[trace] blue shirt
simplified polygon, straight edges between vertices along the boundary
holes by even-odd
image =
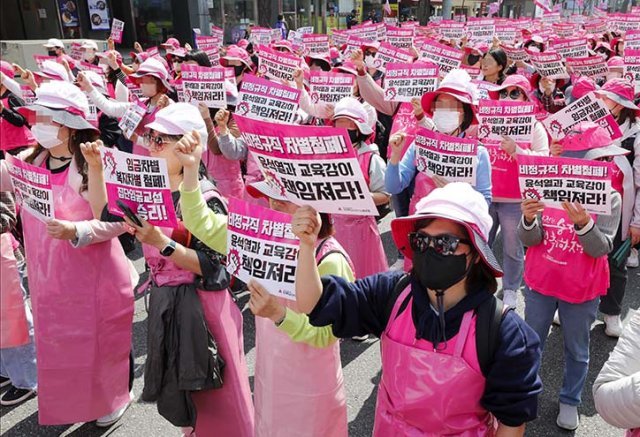
[[[486,380],[485,391],[481,400],[481,405],[502,423],[508,426],[516,427],[537,417],[538,396],[542,389],[542,384],[538,373],[541,356],[539,336],[513,311],[507,311],[500,326],[500,341],[493,360],[485,376]],[[396,296],[393,291],[404,272],[386,272],[358,280],[352,283],[335,276],[322,276],[323,293],[318,303],[309,316],[310,323],[315,326],[323,326],[332,325],[333,332],[336,337],[343,338],[372,334],[380,337],[386,328]],[[432,310],[427,303],[426,308],[411,308],[419,313]],[[447,314],[455,310],[460,303],[447,311]],[[412,306],[417,306],[415,297],[412,302]],[[433,342],[433,338],[425,340]]]
[[[387,168],[385,176],[385,187],[386,191],[392,194],[398,194],[408,187],[416,175],[417,171],[415,163],[415,143],[412,143],[408,148],[401,161],[395,165],[390,162],[387,163]],[[476,182],[474,189],[482,194],[486,199],[488,204],[491,204],[492,196],[491,191],[492,187],[491,180],[491,167],[490,158],[488,152],[484,146],[478,145],[477,152],[478,160]]]

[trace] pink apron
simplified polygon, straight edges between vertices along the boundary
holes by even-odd
[[[208,171],[209,175],[213,178],[220,193],[227,199],[232,197],[242,199],[245,194],[245,188],[240,163],[239,161],[229,160],[222,155],[214,155],[211,151],[207,149],[202,159]]]
[[[388,263],[375,217],[371,216],[354,216],[336,214],[332,216],[336,233],[335,237],[346,250],[354,264],[356,277],[362,278],[388,270]],[[370,179],[369,168],[372,152],[358,153],[358,160],[368,185]]]
[[[416,133],[418,129],[417,120],[413,111],[412,103],[404,102],[399,105],[397,112],[393,117],[393,121],[390,136],[398,132],[403,131],[406,133],[403,155],[408,147],[414,141]],[[389,147],[387,151],[387,158],[391,157],[391,147]]]
[[[206,437],[212,435],[246,437],[253,437],[254,425],[254,410],[251,398],[251,392],[244,352],[243,335],[243,321],[241,312],[228,291],[197,291],[204,313],[206,323],[218,346],[218,350],[225,363],[222,388],[191,393],[197,414],[195,436]],[[161,256],[155,247],[143,245],[143,252],[157,286],[167,286],[193,283],[195,275],[179,267],[169,259]],[[160,228],[169,237],[173,229]]]
[[[247,156],[246,165],[245,186],[247,186],[254,182],[258,182],[264,180],[264,177],[261,171],[257,160],[253,154],[249,151]],[[255,198],[245,191],[244,196],[243,200],[244,200],[252,204],[255,204],[269,208],[268,201],[264,198]]]
[[[29,343],[29,328],[25,311],[25,304],[20,282],[20,275],[18,270],[17,261],[14,254],[14,239],[10,232],[0,234],[0,348],[11,348],[24,345]]]
[[[22,213],[25,245],[34,320],[37,362],[39,424],[44,425],[57,425],[91,421],[113,412],[129,402],[129,363],[134,305],[133,291],[127,259],[118,240],[114,239],[80,248],[73,248],[68,241],[55,239],[47,235],[46,225],[27,213]],[[93,219],[89,203],[68,184],[69,169],[63,173],[51,175],[56,217],[61,220],[79,221]]]
[[[29,145],[34,145],[36,142],[29,129],[26,125],[21,127],[16,126],[10,123],[5,118],[0,118],[0,150],[6,151]],[[5,108],[9,108],[8,98],[4,98],[2,102]]]
[[[527,259],[525,263],[524,280],[530,288],[544,295],[552,296],[570,303],[581,303],[592,300],[599,296],[605,295],[609,286],[609,267],[606,255],[598,258],[593,258],[585,253],[574,230],[574,226],[568,216],[563,210],[546,208],[542,216],[542,223],[544,230],[544,239],[542,243],[527,249]]]
[[[630,429],[626,431],[625,436],[626,437],[640,437],[640,428],[635,428],[637,429]]]
[[[383,374],[378,391],[376,414],[373,435],[377,437],[406,437],[455,435],[467,437],[478,436],[494,436],[498,421],[480,405],[485,387],[485,379],[479,368],[475,343],[475,319],[472,311],[465,313],[459,333],[448,341],[444,351],[435,351],[431,342],[415,339],[416,333],[411,314],[411,299],[405,310],[398,316],[399,307],[412,290],[408,287],[397,299],[381,341]]]
[[[338,340],[326,348],[317,348],[301,343],[293,342],[288,335],[278,329],[271,320],[256,316],[256,364],[254,397],[256,410],[256,437],[344,437],[348,435],[346,400]],[[317,262],[330,252],[337,251],[342,252],[348,261],[348,256],[331,236],[322,247],[316,258]],[[294,311],[300,313],[294,301],[278,298],[279,302]]]
[[[142,140],[142,136],[148,132],[148,130],[145,126],[151,123],[155,120],[155,116],[159,109],[156,105],[151,111],[146,113],[136,130],[136,134],[140,137],[140,140]],[[146,147],[134,142],[132,152],[134,154],[145,156],[149,156],[149,151]],[[150,98],[144,103],[148,105],[150,101]]]

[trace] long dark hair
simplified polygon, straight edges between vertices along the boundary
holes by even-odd
[[[204,51],[200,50],[193,50],[186,54],[183,60],[183,62],[191,61],[195,61],[199,66],[204,67],[212,67],[212,65],[209,56]]]
[[[465,286],[467,293],[473,293],[481,291],[486,291],[493,295],[497,291],[498,283],[492,271],[486,263],[481,258],[475,246],[471,245],[471,265],[465,281]],[[415,229],[416,232],[421,229],[427,226],[435,220],[434,218],[427,218],[416,222]],[[461,225],[466,239],[470,239],[469,233],[465,227]]]
[[[82,143],[96,141],[99,137],[98,132],[92,129],[87,129],[77,130],[69,128],[68,150],[72,153],[75,164],[79,174],[82,176],[82,183],[80,188],[80,192],[86,191],[88,187],[88,177],[86,160],[81,152],[80,145]],[[32,164],[39,155],[47,149],[38,144],[38,145],[34,147],[31,153],[25,158],[25,162]]]
[[[628,119],[630,123],[631,124],[635,123],[638,118],[636,115],[636,110],[630,108],[624,107],[623,107],[618,116],[618,121],[619,125],[623,125]]]
[[[498,85],[501,85],[505,79],[505,72],[507,68],[508,62],[508,57],[505,51],[502,48],[498,47],[497,48],[493,48],[484,56],[491,56],[497,63],[501,68],[500,72],[498,74],[498,82],[497,80]]]

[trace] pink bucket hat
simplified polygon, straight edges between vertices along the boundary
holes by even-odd
[[[629,153],[629,151],[614,144],[608,131],[601,126],[593,122],[582,122],[574,126],[561,142],[563,149],[562,157],[566,157],[593,160],[604,157],[617,156],[621,156]]]
[[[14,79],[15,73],[13,66],[9,63],[5,61],[0,61],[0,71],[2,75],[1,83],[12,93],[17,97],[22,98],[23,96],[22,90],[19,83]]]
[[[293,53],[293,49],[292,44],[290,41],[286,40],[280,40],[274,43],[273,42],[272,47],[278,49],[285,49],[291,53]]]
[[[172,88],[169,82],[169,73],[165,63],[164,65],[159,59],[152,57],[144,61],[139,67],[136,73],[129,76],[134,83],[138,84],[140,80],[143,76],[153,76],[160,80],[167,89],[171,90]]]
[[[80,89],[69,82],[65,81],[52,81],[47,83],[43,83],[36,91],[36,100],[33,105],[22,107],[18,111],[29,118],[33,112],[50,117],[55,122],[73,129],[82,130],[87,129],[98,130],[85,119],[89,113],[89,105],[87,97]]]
[[[352,61],[348,60],[346,61],[340,65],[335,67],[334,71],[351,74],[356,75],[358,75],[357,68],[355,64]]]
[[[480,54],[484,54],[488,52],[489,50],[489,45],[486,43],[481,43],[483,42],[473,45],[469,45],[465,46],[464,50],[466,54],[476,51],[480,53]]]
[[[233,45],[228,47],[225,56],[220,58],[220,65],[224,67],[228,67],[228,61],[240,61],[251,70],[253,68],[253,64],[251,58],[246,50],[237,46]]]
[[[608,67],[611,68],[624,68],[625,64],[623,58],[619,56],[612,56],[607,62]]]
[[[465,227],[473,245],[485,264],[491,269],[495,277],[503,277],[503,272],[488,243],[488,238],[493,222],[489,212],[487,203],[483,195],[473,189],[469,183],[453,182],[441,188],[437,188],[417,203],[415,214],[407,217],[397,218],[391,221],[392,237],[397,247],[407,258],[412,259],[413,253],[409,241],[409,233],[416,231],[416,223],[426,218],[438,218],[452,221]]]
[[[425,113],[432,117],[433,114],[432,105],[437,96],[441,94],[447,94],[455,98],[461,102],[470,105],[474,113],[474,123],[478,123],[475,116],[477,100],[477,87],[472,83],[471,78],[467,72],[461,69],[456,69],[449,72],[444,78],[437,89],[432,92],[428,92],[424,94],[421,100],[421,105]]]
[[[331,61],[329,53],[325,53],[321,54],[313,54],[305,57],[305,60],[306,64],[310,66],[313,61],[315,60],[323,62],[325,62],[329,68],[330,70],[332,63],[331,65]]]
[[[172,37],[173,38],[168,38],[164,43],[160,44],[162,47],[167,48],[178,48],[180,47],[180,43],[177,39]]]
[[[587,76],[580,76],[575,82],[572,89],[571,94],[572,99],[575,100],[579,99],[583,97],[590,92],[595,91],[597,88],[595,81],[591,78]]]
[[[266,180],[256,182],[246,185],[246,192],[254,198],[269,198],[280,201],[287,201],[287,197],[282,194]]]
[[[15,71],[13,67],[9,62],[5,61],[0,61],[0,72],[4,73],[7,77],[13,79],[15,76]]]
[[[634,85],[626,79],[620,78],[614,78],[607,81],[597,93],[598,94],[603,95],[616,102],[624,107],[636,110],[640,110],[640,109],[634,102]]]
[[[494,100],[498,100],[501,91],[510,87],[517,87],[527,96],[527,100],[529,100],[528,96],[531,92],[531,87],[530,83],[528,79],[522,75],[514,74],[507,77],[502,85],[488,92],[490,98]]]
[[[368,114],[363,104],[353,97],[345,97],[336,103],[332,120],[334,120],[341,118],[346,118],[352,120],[357,126],[360,132],[364,135],[371,135],[373,132]]]

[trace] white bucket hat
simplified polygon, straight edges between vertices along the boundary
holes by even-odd
[[[488,243],[488,238],[493,222],[484,196],[475,190],[470,184],[461,182],[452,182],[441,188],[437,188],[417,203],[415,214],[407,217],[397,218],[391,222],[392,236],[397,247],[407,258],[412,259],[413,255],[409,240],[409,233],[416,231],[415,227],[418,222],[426,218],[437,218],[446,219],[457,223],[465,227],[473,245],[485,264],[491,269],[495,277],[503,277],[503,272]]]
[[[168,90],[172,89],[171,85],[169,81],[169,73],[165,65],[159,60],[154,57],[150,57],[141,64],[136,72],[128,77],[135,79],[134,80],[136,81],[144,76],[152,76],[158,78]]]
[[[40,71],[33,73],[44,78],[53,80],[70,81],[69,75],[67,71],[64,66],[52,60],[45,60],[41,66]]]
[[[44,47],[49,48],[65,48],[64,44],[61,40],[54,38],[50,38],[52,39],[48,39],[47,43],[43,44]]]
[[[179,102],[170,105],[158,111],[155,116],[155,120],[144,127],[154,130],[162,134],[171,135],[183,135],[194,130],[198,131],[201,137],[202,144],[206,145],[208,136],[205,123],[200,113],[199,109],[189,103]]]
[[[375,124],[375,121],[370,120],[370,115],[365,108],[364,105],[355,98],[351,97],[345,97],[338,102],[335,106],[333,119],[334,121],[339,118],[347,118],[353,121],[357,126],[361,134],[366,135],[370,135],[373,133],[372,124]]]

